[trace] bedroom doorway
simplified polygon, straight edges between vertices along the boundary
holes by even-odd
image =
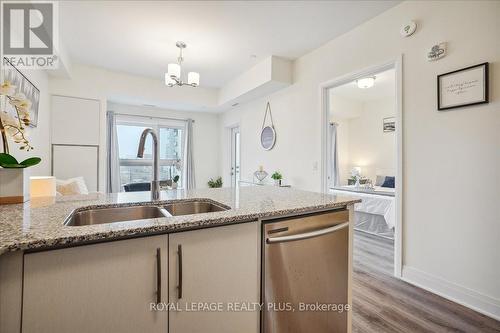
[[[348,75],[324,84],[321,88],[323,111],[323,152],[322,175],[324,192],[339,195],[346,195],[362,199],[362,203],[356,204],[354,216],[354,239],[355,249],[371,247],[375,256],[365,260],[380,261],[380,264],[390,262],[390,266],[384,269],[393,272],[394,276],[401,277],[401,238],[402,151],[401,114],[400,59],[386,64]],[[378,258],[376,248],[384,247],[385,251],[381,251]]]

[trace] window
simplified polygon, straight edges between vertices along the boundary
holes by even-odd
[[[117,119],[117,131],[119,151],[120,167],[120,175],[121,185],[132,183],[146,182],[150,182],[152,178],[153,163],[152,156],[152,137],[148,135],[144,154],[144,158],[137,158],[138,145],[141,134],[147,128],[153,128],[158,135],[160,156],[160,180],[168,180],[179,174],[179,185],[182,184],[182,172],[183,148],[185,128],[183,122],[173,121],[169,122],[158,118],[146,118],[138,120],[131,116],[124,116]]]

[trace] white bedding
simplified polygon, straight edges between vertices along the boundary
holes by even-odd
[[[381,195],[376,195],[376,190],[372,193],[361,193],[349,191],[344,191],[337,189],[332,189],[330,193],[358,198],[362,199],[362,203],[355,204],[354,210],[357,212],[361,212],[370,214],[379,215],[383,216],[385,221],[389,228],[394,228],[395,224],[395,201],[393,196]],[[384,193],[388,190],[395,190],[393,189],[383,188]]]

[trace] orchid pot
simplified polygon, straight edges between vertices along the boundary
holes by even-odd
[[[28,167],[33,166],[40,163],[41,159],[37,157],[30,158],[23,161],[19,162],[11,155],[3,153],[0,153],[0,204],[8,204],[23,203],[29,200],[30,195],[29,191],[30,181],[30,173]]]

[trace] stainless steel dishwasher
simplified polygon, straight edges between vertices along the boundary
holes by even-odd
[[[350,257],[349,212],[346,208],[322,213],[264,221],[262,227],[263,256],[262,267],[262,298],[263,306],[261,326],[264,333],[305,333],[309,332],[322,333],[344,333],[349,331],[350,320],[345,306],[349,300]]]

